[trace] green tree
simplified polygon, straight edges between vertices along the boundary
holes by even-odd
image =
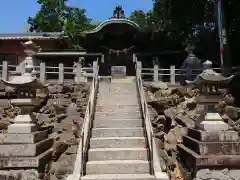
[[[178,41],[183,41],[188,35],[192,36],[197,34],[202,27],[211,29],[213,24],[215,20],[214,7],[212,3],[207,0],[184,0],[180,1],[170,0],[153,0],[153,11],[154,15],[153,16],[154,22],[157,26],[160,32],[165,32],[169,39],[177,40]]]
[[[60,32],[64,31],[65,35],[66,35],[70,38],[71,42],[71,46],[75,48],[79,47],[79,42],[77,42],[77,38],[76,37],[79,33],[90,29],[95,27],[96,26],[91,24],[91,20],[85,15],[85,9],[81,9],[76,7],[72,7],[65,4],[69,0],[38,0],[37,3],[41,5],[41,7],[34,17],[29,17],[28,19],[28,23],[30,26],[29,31],[32,32]]]
[[[64,30],[71,32],[76,32],[74,31],[81,32],[92,28],[91,21],[85,14],[85,9],[75,8],[77,7],[71,7],[66,5],[67,0],[38,0],[37,3],[41,5],[40,9],[34,17],[30,17],[28,18],[28,22],[30,25],[29,31],[32,32],[34,31],[39,32],[60,32]]]

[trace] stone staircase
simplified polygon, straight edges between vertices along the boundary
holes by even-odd
[[[135,82],[127,83],[122,82],[114,83],[101,82],[99,85],[99,90],[94,122],[93,123],[92,135],[90,141],[90,146],[88,154],[88,159],[85,170],[85,175],[81,179],[88,180],[153,180],[154,176],[150,175],[150,163],[148,159],[148,154],[147,141],[145,138],[143,127],[143,120],[141,116],[141,112],[140,105],[138,101],[138,94],[136,84]]]

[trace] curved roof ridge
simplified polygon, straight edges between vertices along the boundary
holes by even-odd
[[[83,32],[83,33],[88,34],[95,33],[99,31],[106,26],[110,24],[127,24],[135,28],[139,31],[141,31],[141,27],[135,22],[126,18],[119,18],[121,19],[116,18],[113,18],[109,19],[101,23],[96,27],[92,30]]]

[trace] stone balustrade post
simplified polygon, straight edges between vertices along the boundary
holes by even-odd
[[[154,77],[153,78],[154,82],[158,81],[158,69],[159,69],[157,64],[154,64]]]
[[[3,61],[2,68],[2,79],[6,81],[8,80],[8,62],[7,61]]]
[[[136,61],[136,54],[133,54],[133,63],[137,62]]]
[[[101,57],[101,63],[104,63],[104,54],[102,54]]]
[[[64,82],[64,67],[63,63],[59,63],[59,77],[58,82],[59,84],[63,84]]]
[[[93,64],[93,68],[92,66],[93,70],[93,77],[95,77],[97,73],[97,71],[98,61],[94,61]]]
[[[176,79],[175,75],[176,77],[175,70],[175,65],[171,65],[170,68],[170,82],[171,84],[175,84],[176,82],[175,77]]]
[[[44,84],[46,80],[46,64],[43,62],[41,62],[40,65],[40,81]]]

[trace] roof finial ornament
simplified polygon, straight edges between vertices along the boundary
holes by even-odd
[[[125,14],[123,8],[122,10],[122,6],[116,6],[113,12],[113,14],[112,18],[121,19],[125,18]]]

